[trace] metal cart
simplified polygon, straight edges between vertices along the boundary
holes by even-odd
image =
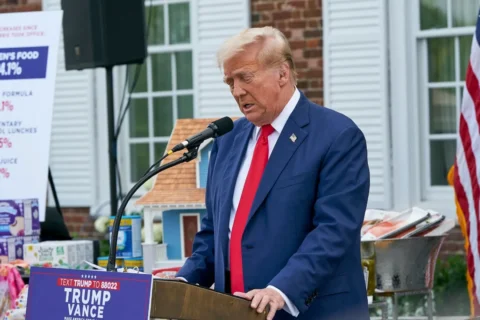
[[[381,240],[375,241],[375,247],[376,261],[375,265],[376,271],[376,296],[392,298],[393,309],[392,314],[394,320],[398,320],[398,297],[408,295],[427,295],[427,314],[429,320],[433,320],[433,291],[435,267],[440,249],[445,240],[446,235],[440,236],[416,237],[404,239]]]

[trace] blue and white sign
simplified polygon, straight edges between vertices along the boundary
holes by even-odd
[[[44,79],[46,76],[48,52],[48,46],[44,46],[40,47],[32,47],[10,48],[0,48],[0,80],[29,79]]]
[[[30,12],[2,14],[0,21],[0,205],[6,206],[13,201],[17,203],[38,203],[38,211],[28,209],[20,222],[25,224],[33,217],[44,222],[48,181],[48,168],[53,106],[57,68],[57,59],[63,15],[62,11],[43,11],[39,12]],[[19,225],[17,229],[26,230],[27,226]]]
[[[130,320],[149,320],[153,279],[152,274],[78,270],[32,267],[31,272],[27,303],[26,320],[99,320],[103,319]]]

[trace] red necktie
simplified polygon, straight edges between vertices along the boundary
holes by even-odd
[[[261,128],[261,134],[256,144],[252,160],[239,203],[235,216],[234,222],[231,233],[230,246],[230,265],[231,287],[231,293],[240,292],[244,292],[243,266],[242,263],[242,236],[252,205],[257,189],[262,177],[265,167],[267,163],[269,154],[268,137],[275,129],[270,125],[266,125]]]

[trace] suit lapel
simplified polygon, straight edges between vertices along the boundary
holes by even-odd
[[[256,212],[261,204],[264,200],[285,167],[292,156],[307,136],[309,132],[302,128],[309,124],[308,109],[308,101],[302,93],[299,102],[287,121],[275,145],[264,172],[253,203],[247,222],[248,223]]]
[[[235,186],[237,178],[241,165],[243,159],[247,148],[249,138],[251,137],[252,131],[254,127],[250,122],[246,122],[244,126],[240,132],[236,136],[233,142],[232,151],[230,153],[226,164],[224,176],[224,183],[227,199],[232,199]]]
[[[223,239],[222,240],[222,246],[225,260],[227,259],[228,247],[228,229],[232,204],[233,195],[238,174],[248,145],[248,141],[251,136],[254,126],[251,122],[246,121],[241,131],[236,136],[233,142],[232,152],[230,152],[225,168],[223,184],[224,188],[220,217],[220,228]]]

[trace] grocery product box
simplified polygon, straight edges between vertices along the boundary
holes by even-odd
[[[24,259],[24,244],[38,243],[40,237],[36,236],[22,236],[18,237],[0,237],[0,263],[7,263],[11,261],[19,259],[22,260]]]
[[[28,262],[31,266],[38,266],[62,268],[75,269],[89,269],[88,265],[84,263],[86,261],[93,262],[93,242],[86,240],[71,240],[69,241],[49,241],[33,244],[24,245],[24,260]]]
[[[102,257],[98,257],[98,266],[102,267],[103,268],[107,268],[108,262],[108,256],[104,256]],[[124,264],[123,259],[118,257],[116,259],[116,267],[118,268],[122,268]]]
[[[129,258],[142,257],[141,225],[142,222],[141,217],[137,215],[131,216],[123,216],[121,220],[117,241],[117,250],[116,254],[118,257]],[[109,223],[109,227],[110,239],[111,240],[113,225],[115,217],[111,216]]]
[[[143,264],[143,257],[129,258],[124,258],[120,257],[119,259],[117,256],[116,261],[116,268],[122,268],[133,269],[138,268],[138,271],[142,272],[144,271]],[[98,260],[98,266],[102,267],[103,268],[107,268],[108,260],[108,256],[104,256],[106,257],[99,257]]]
[[[19,236],[40,235],[39,207],[38,200],[34,199],[26,199],[22,200],[0,200],[0,236]]]
[[[92,263],[94,262],[94,252],[93,241],[89,240],[76,240],[78,253],[80,255],[79,259],[83,261],[86,261]]]
[[[40,240],[40,236],[36,235],[32,235],[30,236],[23,236],[24,241],[26,242],[23,242],[27,244],[34,243],[38,243]]]

